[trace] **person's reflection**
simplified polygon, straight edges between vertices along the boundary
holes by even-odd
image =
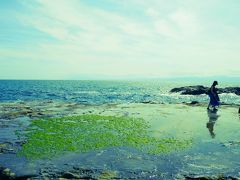
[[[208,129],[212,138],[216,137],[215,136],[214,129],[214,125],[217,120],[219,116],[218,114],[217,116],[217,110],[209,110],[211,109],[207,110],[209,120],[206,125],[206,126]]]
[[[238,111],[239,115],[239,120],[240,118],[240,106]]]

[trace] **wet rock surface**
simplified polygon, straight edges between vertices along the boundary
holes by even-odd
[[[0,167],[0,179],[16,179],[16,174],[12,172],[11,171],[9,168],[6,168]]]
[[[99,114],[110,115],[113,113],[119,116],[140,116],[144,108],[139,111],[137,106],[121,105],[117,106],[116,104],[100,106],[88,106],[76,103],[71,103],[52,101],[43,101],[39,102],[26,102],[0,103],[0,179],[235,179],[239,178],[239,142],[237,133],[233,133],[231,138],[229,131],[237,132],[232,127],[238,127],[239,118],[237,113],[237,121],[227,117],[224,119],[224,113],[220,118],[220,127],[224,120],[227,122],[222,129],[217,133],[216,137],[221,139],[221,135],[229,136],[229,139],[220,142],[209,139],[203,136],[195,142],[203,142],[204,146],[202,145],[188,152],[177,152],[173,154],[167,154],[163,156],[151,156],[139,153],[131,149],[108,149],[69,157],[62,156],[55,160],[45,160],[34,162],[30,162],[25,158],[16,156],[18,151],[27,140],[20,136],[16,132],[22,132],[30,125],[32,120],[42,118],[67,116],[83,114]],[[189,104],[195,106],[177,106],[154,115],[154,113],[166,108],[166,105],[151,104],[150,102],[141,106],[147,107],[149,112],[145,117],[150,117],[150,120],[155,118],[157,122],[167,120],[163,125],[170,123],[172,128],[177,125],[177,129],[184,132],[189,128],[191,133],[198,134],[199,132],[193,129],[195,124],[203,126],[204,129],[202,133],[206,131],[206,136],[209,136],[205,121],[202,117],[198,118],[203,113],[198,102],[194,101]],[[180,112],[192,110],[188,108],[199,108],[192,117],[187,114],[181,116]],[[190,119],[188,123],[189,127],[185,129],[181,124],[186,119]],[[165,119],[164,118],[174,113],[178,114],[176,118],[169,117]],[[231,127],[225,127],[234,121],[235,124]],[[211,117],[205,116],[207,121],[211,121]],[[235,109],[229,111],[232,115]],[[181,119],[174,124],[177,119]],[[194,124],[191,120],[194,119]]]
[[[183,95],[195,95],[208,94],[209,87],[207,87],[200,85],[196,85],[198,86],[187,86],[176,88],[171,89],[170,92],[173,93],[181,93]],[[219,94],[224,93],[232,93],[238,95],[240,95],[240,87],[226,87],[224,88],[219,88],[217,89]]]
[[[2,180],[19,179],[26,179],[30,180],[41,179],[72,179],[93,179],[97,180],[102,179],[160,179],[164,178],[165,179],[169,178],[169,175],[168,177],[162,173],[160,172],[143,171],[139,170],[140,171],[127,170],[119,171],[115,171],[100,169],[85,169],[83,168],[73,169],[69,171],[61,171],[58,169],[50,169],[52,168],[45,169],[41,169],[38,175],[33,174],[31,175],[18,176],[9,169],[7,167],[6,169],[2,168],[0,170],[0,177]]]
[[[229,176],[225,176],[221,174],[219,175],[205,176],[207,175],[195,175],[189,174],[191,175],[187,175],[183,176],[186,178],[184,179],[191,180],[238,180],[238,177]]]

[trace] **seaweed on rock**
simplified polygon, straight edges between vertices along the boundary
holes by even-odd
[[[159,138],[151,136],[149,124],[144,119],[124,117],[107,116],[93,115],[82,115],[78,116],[73,116],[58,118],[51,118],[47,119],[33,120],[31,124],[23,135],[27,137],[27,141],[23,146],[19,154],[25,156],[30,159],[49,158],[71,151],[80,152],[88,152],[92,150],[97,150],[109,147],[126,146],[133,147],[151,154],[156,154],[169,152],[173,150],[179,150],[187,147],[191,144],[191,140],[180,140],[172,138]]]

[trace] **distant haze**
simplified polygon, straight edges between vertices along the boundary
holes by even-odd
[[[240,0],[211,0],[207,1],[195,0],[87,0],[0,0],[0,79],[123,79],[156,78],[213,77],[240,77]]]

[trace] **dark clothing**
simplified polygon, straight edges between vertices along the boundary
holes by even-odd
[[[220,101],[219,97],[217,93],[217,91],[215,87],[216,86],[211,86],[211,87],[208,94],[210,98],[210,103],[213,107],[218,106],[220,105],[219,101]]]
[[[211,93],[209,93],[210,100],[210,104],[213,106],[219,106],[220,105],[219,102],[219,97],[218,96],[216,97]]]
[[[215,96],[217,101],[219,101],[219,97],[217,92],[217,88],[216,90],[215,86],[212,86],[212,92]]]

